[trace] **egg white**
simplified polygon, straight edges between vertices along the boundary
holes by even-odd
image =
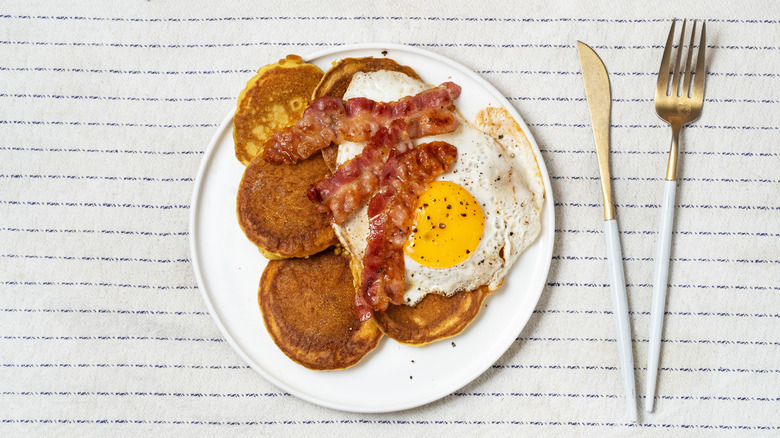
[[[540,214],[544,196],[544,189],[535,159],[529,145],[508,138],[500,142],[465,121],[458,113],[460,125],[455,132],[412,140],[416,144],[438,141],[445,141],[457,147],[459,155],[450,170],[436,179],[462,185],[481,205],[485,218],[482,239],[470,258],[450,268],[432,268],[421,265],[405,254],[405,304],[414,305],[430,292],[449,296],[459,291],[473,290],[486,284],[492,292],[497,289],[513,264],[524,250],[535,240],[541,229]],[[395,101],[405,96],[416,94],[433,87],[398,72],[380,71],[369,73],[356,73],[343,98],[364,97],[377,101]],[[353,269],[361,274],[368,232],[367,206],[365,204],[341,225],[333,225],[338,238],[353,257]],[[338,165],[342,164],[360,153],[366,142],[345,142],[339,146]],[[529,146],[524,150],[513,149],[519,142],[521,147]]]

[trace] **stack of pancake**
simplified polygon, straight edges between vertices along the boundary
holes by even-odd
[[[270,164],[263,159],[262,146],[276,132],[295,123],[311,99],[322,96],[342,97],[355,73],[385,70],[398,71],[419,80],[417,72],[388,58],[347,58],[336,63],[326,74],[292,54],[276,63],[263,67],[249,82],[239,97],[234,123],[235,156],[247,166],[238,190],[237,203],[238,220],[247,237],[270,260],[262,275],[258,293],[258,303],[267,330],[278,347],[291,359],[308,368],[321,370],[345,368],[354,365],[377,346],[383,334],[401,343],[420,346],[458,334],[476,317],[489,290],[485,286],[448,297],[429,294],[415,306],[393,305],[363,323],[358,320],[353,306],[359,273],[352,271],[349,252],[342,249],[326,214],[320,213],[306,196],[309,187],[335,170],[338,147],[334,145],[297,164]]]

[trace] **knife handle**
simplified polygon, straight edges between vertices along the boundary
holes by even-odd
[[[637,412],[632,343],[624,276],[622,253],[617,224],[615,219],[605,221],[605,231],[611,294],[613,305],[613,312],[616,328],[616,338],[620,362],[620,367],[629,417],[632,422],[637,422]]]
[[[652,412],[654,403],[660,352],[661,339],[663,327],[667,289],[670,254],[676,192],[676,180],[665,180],[661,218],[656,251],[652,299],[650,336],[648,352],[645,411]]]

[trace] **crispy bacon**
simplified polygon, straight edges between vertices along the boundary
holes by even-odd
[[[339,224],[343,223],[349,215],[370,199],[378,187],[383,167],[391,151],[402,153],[413,147],[411,143],[403,121],[395,121],[387,128],[382,128],[372,136],[369,142],[359,155],[338,168],[335,172],[326,178],[312,185],[308,192],[308,197],[322,212],[330,214],[334,223]]]
[[[428,183],[449,169],[457,156],[457,148],[445,142],[431,142],[409,150],[403,153],[392,151],[382,170],[379,192],[371,199],[368,206],[369,228],[362,278],[362,284],[356,295],[355,302],[356,314],[362,322],[372,317],[374,311],[384,311],[389,304],[401,304],[404,291],[404,271],[403,246],[407,236],[406,222],[413,211],[417,197],[426,189]]]
[[[377,102],[364,98],[355,98],[344,101],[338,98],[327,96],[320,97],[312,101],[296,124],[273,135],[264,145],[264,160],[274,163],[294,163],[307,158],[332,142],[339,144],[345,141],[368,141],[380,128],[387,127],[395,120],[403,121],[410,138],[414,138],[451,132],[457,128],[458,123],[454,113],[454,100],[458,98],[461,90],[459,86],[451,82],[446,82],[438,87],[424,91],[414,96],[407,96],[395,102]]]

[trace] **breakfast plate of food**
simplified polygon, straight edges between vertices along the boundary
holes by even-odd
[[[194,270],[207,307],[229,344],[259,374],[285,391],[319,405],[352,412],[390,412],[419,406],[449,395],[481,375],[510,348],[529,319],[544,288],[553,250],[554,214],[549,178],[538,147],[521,117],[503,95],[473,71],[445,57],[418,48],[389,44],[363,44],[333,48],[302,58],[294,54],[261,68],[237,97],[236,109],[227,116],[210,142],[197,175],[191,206],[190,241]]]

